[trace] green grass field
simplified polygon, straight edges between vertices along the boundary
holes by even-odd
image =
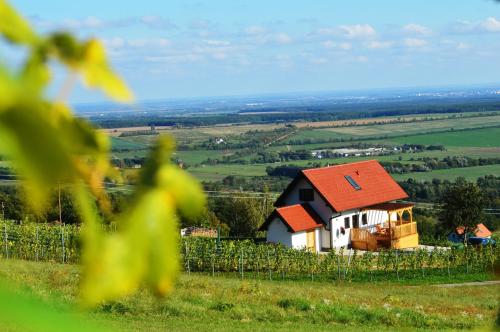
[[[328,128],[301,130],[296,134],[289,137],[285,142],[296,139],[336,138],[351,138],[374,137],[385,136],[389,137],[396,136],[416,134],[420,134],[427,132],[443,131],[451,128],[458,130],[468,128],[477,128],[485,126],[491,126],[500,125],[500,115],[494,115],[496,116],[465,118],[443,119],[431,121],[402,123],[374,125],[342,127],[338,128]]]
[[[191,274],[185,274],[180,277],[172,294],[164,299],[158,299],[145,290],[121,300],[102,305],[89,313],[81,315],[84,321],[120,331],[213,331],[328,331],[341,329],[345,331],[366,331],[457,330],[475,328],[493,328],[498,306],[499,285],[443,287],[438,285],[411,284],[382,282],[370,283],[341,283],[301,281],[269,281],[241,280],[229,277],[214,277]],[[61,303],[60,305],[73,305],[77,303],[78,290],[77,286],[80,274],[78,266],[10,260],[1,260],[0,275],[36,296]],[[0,324],[1,331],[20,331],[12,325]],[[59,307],[51,302],[50,307]]]
[[[393,138],[389,141],[400,144],[415,144],[434,145],[439,144],[451,147],[500,147],[500,127],[490,128],[472,130],[448,132],[444,133],[440,133]]]

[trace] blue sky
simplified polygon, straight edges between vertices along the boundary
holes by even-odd
[[[248,94],[397,87],[490,83],[500,82],[500,3],[490,0],[450,0],[428,1],[375,0],[253,1],[228,0],[182,1],[105,1],[50,1],[19,0],[10,2],[30,19],[39,31],[70,30],[82,38],[96,36],[104,41],[113,64],[134,90],[138,99],[156,99],[203,96],[241,95]],[[91,102],[104,100],[101,94],[77,87],[71,97],[71,102]],[[57,72],[56,78],[60,79],[61,73]]]

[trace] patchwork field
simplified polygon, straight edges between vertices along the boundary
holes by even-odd
[[[179,279],[172,294],[164,299],[156,298],[145,290],[121,300],[102,305],[89,313],[79,315],[83,320],[82,324],[94,324],[107,330],[128,331],[160,331],[171,330],[180,331],[207,330],[230,331],[328,331],[340,329],[344,331],[408,331],[417,329],[421,331],[436,330],[493,329],[498,307],[498,295],[500,288],[499,284],[471,285],[461,285],[453,287],[419,283],[409,284],[393,282],[359,283],[341,283],[302,281],[267,281],[245,280],[229,277],[215,277],[184,273]],[[79,266],[9,260],[1,260],[0,274],[15,285],[48,302],[47,307],[62,310],[65,306],[77,304],[79,274]],[[0,329],[4,331],[19,331],[13,324],[0,323]]]
[[[370,137],[377,138],[382,136],[387,137],[428,133],[452,129],[456,130],[496,126],[500,125],[500,115],[494,115],[496,116],[482,117],[458,118],[450,119],[442,119],[431,121],[416,122],[396,123],[375,125],[343,127],[337,128],[328,128],[304,130],[296,134],[289,137],[285,142],[293,140],[314,139],[322,137],[341,138],[346,139],[353,138]]]
[[[229,175],[244,177],[262,176],[266,175],[266,167],[291,164],[307,167],[319,162],[323,165],[352,162],[369,159],[407,164],[419,164],[421,158],[435,158],[442,159],[449,156],[464,156],[472,158],[500,158],[500,114],[481,116],[474,114],[461,115],[437,114],[369,119],[358,119],[353,121],[294,123],[299,129],[289,131],[290,136],[271,145],[265,145],[252,151],[238,149],[223,149],[209,150],[197,148],[174,152],[173,158],[181,161],[188,166],[188,171],[201,180],[208,181],[218,181]],[[263,152],[276,154],[287,151],[334,149],[354,144],[364,144],[389,147],[406,144],[443,145],[445,150],[427,150],[417,153],[397,153],[390,155],[315,159],[268,163],[255,163],[251,161]],[[200,144],[216,137],[222,137],[229,143],[244,144],[246,139],[252,138],[254,134],[247,134],[252,130],[261,130],[265,138],[266,133],[272,134],[274,129],[285,128],[285,124],[239,125],[228,124],[211,127],[181,128],[159,128],[160,135],[168,134],[174,137],[178,145],[187,145]],[[460,169],[454,169],[396,175],[397,179],[414,178],[420,180],[429,180],[435,178],[452,180],[459,176],[464,176],[472,181],[479,176],[500,174],[499,167],[491,165]],[[114,156],[120,158],[143,157],[147,155],[147,150],[159,135],[137,135],[137,136],[112,137]],[[214,160],[233,155],[240,151],[239,159],[246,162],[235,164],[207,163],[209,159]],[[324,128],[328,126],[348,125],[344,127]],[[403,120],[408,122],[396,123],[386,123]],[[345,139],[341,142],[335,141],[340,137]],[[308,144],[296,144],[298,140]],[[409,122],[416,119],[425,121]],[[133,129],[125,127],[125,132]],[[313,143],[317,141],[325,141],[325,143]],[[296,142],[287,145],[286,142]]]

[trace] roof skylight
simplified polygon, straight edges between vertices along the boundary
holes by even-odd
[[[361,188],[357,182],[350,176],[347,175],[343,177],[345,177],[345,178],[355,190],[360,190]]]

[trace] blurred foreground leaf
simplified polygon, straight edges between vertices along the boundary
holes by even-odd
[[[4,324],[11,325],[17,330],[26,331],[54,332],[79,331],[109,331],[109,327],[105,329],[93,324],[87,322],[83,322],[80,316],[60,307],[56,308],[49,304],[20,291],[14,291],[11,285],[5,284],[0,282],[0,322],[2,322],[0,328],[6,328]]]
[[[89,196],[82,187],[78,195],[85,222],[83,262],[88,268],[83,277],[82,290],[85,305],[94,305],[103,300],[110,300],[136,290],[143,283],[158,295],[164,295],[171,289],[179,268],[178,255],[178,245],[179,237],[177,211],[187,216],[199,213],[205,203],[200,185],[186,173],[177,167],[167,162],[172,151],[172,142],[165,137],[155,146],[147,163],[141,173],[142,181],[137,190],[135,200],[120,220],[119,228],[116,233],[105,235],[100,230],[94,207],[89,204]]]
[[[4,0],[0,0],[0,33],[8,40],[15,43],[32,44],[37,40],[36,36],[27,22]]]
[[[46,36],[38,36],[24,19],[13,10],[4,0],[0,0],[0,34],[13,45],[27,49],[27,58],[18,72],[0,65],[0,154],[9,158],[23,181],[31,206],[37,211],[42,211],[50,191],[53,187],[63,184],[73,189],[74,197],[84,224],[83,278],[81,287],[83,304],[88,306],[129,294],[142,285],[147,285],[155,294],[164,295],[171,289],[179,267],[177,212],[190,217],[200,211],[205,203],[201,188],[196,181],[170,162],[171,155],[174,144],[170,139],[160,140],[152,152],[149,160],[142,170],[132,203],[124,214],[115,218],[119,230],[110,234],[102,230],[100,216],[107,213],[107,199],[102,185],[105,177],[113,174],[109,161],[110,143],[108,137],[92,128],[85,120],[74,117],[64,100],[53,101],[46,98],[45,90],[51,78],[50,61],[56,61],[67,68],[69,77],[80,74],[87,85],[99,89],[117,101],[130,101],[133,96],[125,84],[111,68],[107,60],[102,44],[94,39],[80,41],[67,32],[56,32]],[[71,85],[64,85],[61,89],[61,99],[66,98]],[[38,310],[27,305],[25,309],[19,308],[19,314],[31,315],[30,310]]]

